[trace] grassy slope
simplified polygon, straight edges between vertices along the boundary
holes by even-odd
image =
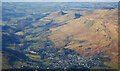
[[[118,33],[117,18],[117,9],[112,9],[114,10],[97,10],[93,11],[90,15],[89,13],[85,11],[86,12],[80,12],[83,16],[80,17],[82,18],[74,19],[69,19],[67,15],[71,15],[69,13],[65,15],[59,16],[58,16],[55,18],[52,19],[59,21],[59,20],[62,21],[67,20],[66,19],[67,16],[68,21],[65,22],[68,24],[55,28],[51,28],[52,33],[49,37],[56,45],[56,47],[66,46],[64,47],[67,48],[75,50],[79,53],[83,55],[89,56],[92,57],[95,55],[93,54],[100,54],[104,53],[103,57],[109,57],[113,60],[111,60],[111,64],[117,64],[117,58],[118,52],[117,54],[118,48],[118,40],[117,42],[118,37]],[[69,40],[69,42],[64,41],[66,40]],[[109,67],[109,64],[108,63],[104,63],[107,64]],[[81,42],[81,41],[85,41],[86,42]],[[115,68],[114,66],[113,68]],[[64,17],[64,20],[63,19]]]

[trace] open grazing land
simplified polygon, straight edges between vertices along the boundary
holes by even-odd
[[[28,3],[17,2],[11,3],[7,2],[3,2],[2,7],[2,57],[2,61],[3,69],[117,69],[118,67],[118,3],[114,2],[114,3],[105,2],[100,3],[75,2],[50,2]]]

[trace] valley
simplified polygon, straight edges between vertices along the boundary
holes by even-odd
[[[2,34],[2,43],[3,69],[92,69],[96,68],[105,69],[103,68],[110,69],[117,69],[118,67],[118,14],[117,3],[98,3],[100,4],[94,3],[69,3],[65,2],[67,3],[47,3],[46,2],[47,6],[43,3],[11,3],[3,3]]]

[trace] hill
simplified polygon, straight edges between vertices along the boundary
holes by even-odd
[[[88,15],[88,13],[86,12],[80,12],[83,16],[77,19],[70,19],[64,23],[68,23],[65,25],[50,29],[52,32],[50,36],[49,37],[55,44],[56,48],[63,46],[66,48],[74,50],[79,53],[84,57],[85,56],[91,57],[91,58],[98,55],[98,56],[110,58],[112,63],[115,65],[117,65],[118,45],[118,40],[117,42],[118,37],[118,33],[117,16],[117,9],[110,10],[106,10],[102,9],[104,10],[94,10],[92,14]],[[117,59],[114,59],[115,58]]]
[[[3,69],[57,69],[77,69],[81,68],[85,69],[100,68],[117,68],[118,44],[118,27],[117,20],[118,22],[117,15],[117,3],[3,3],[2,9],[3,13],[2,22],[3,20],[2,27],[2,44],[3,52],[2,50],[3,61],[2,66],[3,64]]]

